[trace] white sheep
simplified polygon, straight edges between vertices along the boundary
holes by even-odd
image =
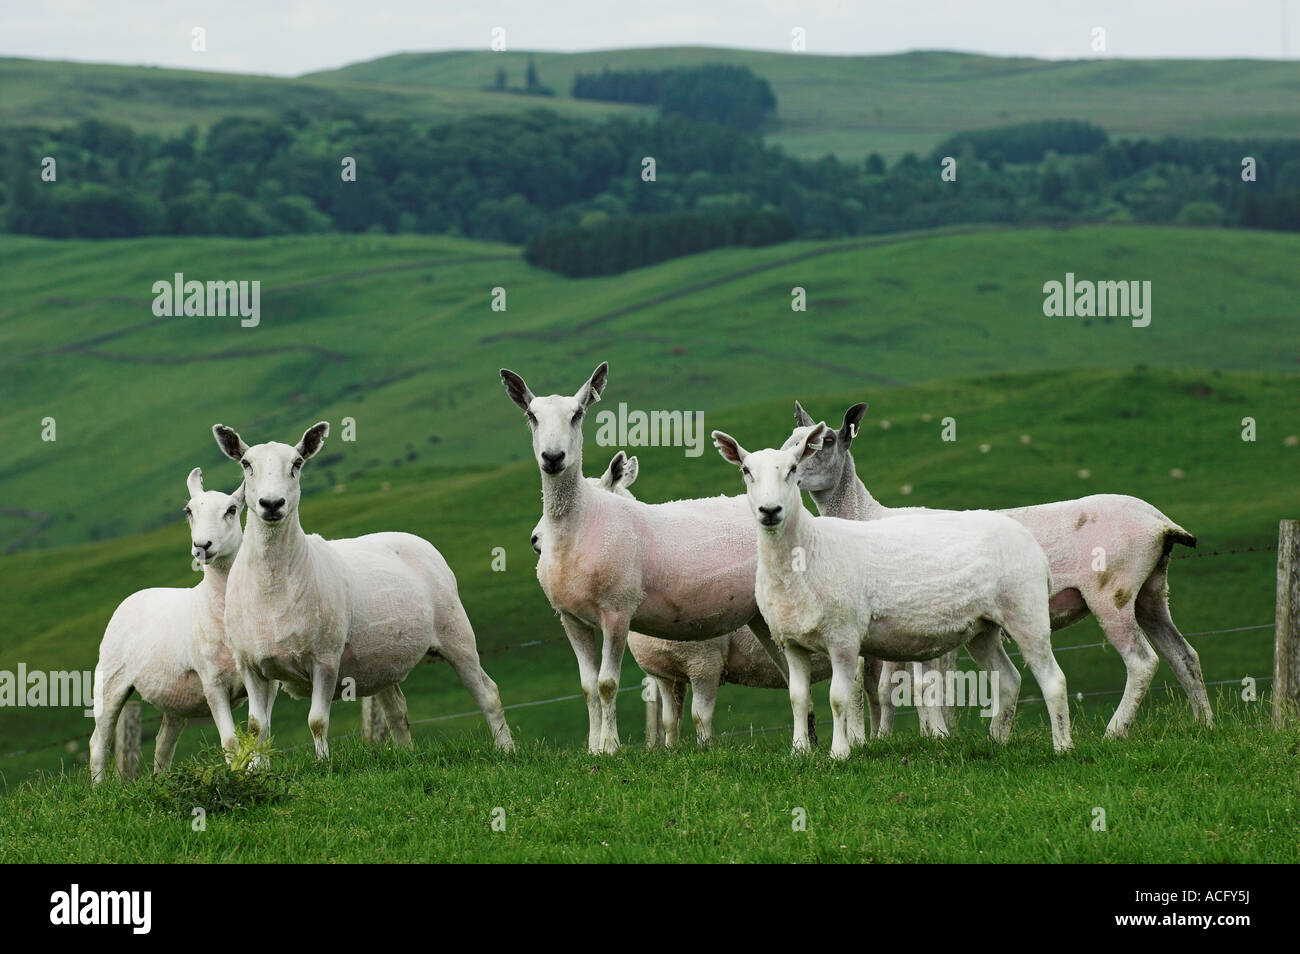
[[[328,728],[331,703],[349,688],[359,697],[375,695],[396,745],[411,746],[405,699],[398,685],[426,654],[447,659],[484,714],[499,750],[514,749],[496,685],[481,667],[473,631],[458,595],[455,576],[439,552],[427,541],[407,533],[382,533],[331,541],[302,532],[298,511],[301,467],[322,448],[330,426],[323,421],[308,429],[296,447],[274,442],[249,447],[234,430],[217,424],[212,431],[223,452],[242,466],[248,505],[247,538],[229,573],[225,615],[226,633],[249,696],[249,729],[265,741],[270,731],[270,703],[277,679],[293,698],[311,697],[308,722],[318,759],[329,758]]]
[[[712,722],[718,691],[722,684],[735,684],[749,687],[788,690],[785,678],[747,625],[725,635],[696,642],[669,641],[630,630],[627,644],[639,667],[651,677],[654,701],[660,706],[662,739],[667,748],[678,744],[687,685],[691,690],[691,713],[698,743],[706,745],[712,740]],[[585,478],[590,486],[635,499],[629,488],[640,473],[637,457],[627,457],[621,450],[616,453],[601,476]],[[855,692],[851,716],[853,732],[865,736],[865,716],[861,692]],[[812,682],[817,683],[830,678],[830,659],[817,653],[812,660]],[[531,539],[534,551],[540,554],[541,523],[534,530]],[[873,727],[879,719],[877,699],[870,699]],[[651,748],[661,739],[648,735],[647,744]]]
[[[582,423],[587,410],[605,387],[609,366],[603,362],[574,395],[535,396],[520,376],[504,368],[500,373],[511,400],[524,411],[541,477],[543,497],[542,549],[537,568],[539,583],[560,619],[577,658],[589,719],[588,748],[594,754],[616,752],[619,746],[616,706],[621,667],[631,625],[649,635],[672,640],[697,641],[727,634],[747,624],[780,668],[786,663],[763,621],[754,598],[755,545],[747,507],[742,497],[719,497],[648,504],[594,488],[582,478]]]
[[[1065,679],[1051,652],[1048,604],[1052,584],[1046,557],[1030,533],[1012,519],[985,511],[901,516],[890,520],[862,522],[812,516],[804,507],[796,474],[798,463],[818,451],[827,428],[820,423],[796,430],[784,447],[748,453],[723,431],[712,432],[719,454],[741,469],[756,526],[758,558],[755,587],[758,604],[788,659],[795,751],[805,751],[811,652],[826,652],[832,663],[830,699],[834,722],[831,756],[846,759],[851,746],[847,725],[853,675],[860,655],[898,661],[930,659],[964,644],[988,673],[997,673],[997,709],[991,718],[990,733],[1000,743],[1008,738],[1021,680],[1001,644],[1004,630],[1018,646],[1041,689],[1049,713],[1054,746],[1059,752],[1071,746]]]
[[[1212,713],[1197,653],[1173,623],[1168,604],[1167,572],[1173,545],[1196,546],[1196,538],[1147,502],[1131,496],[1105,494],[999,511],[1029,529],[1047,556],[1055,585],[1050,606],[1054,631],[1093,614],[1126,665],[1127,676],[1122,698],[1108,725],[1107,737],[1126,735],[1160,662],[1151,645],[1166,659],[1187,694],[1197,720],[1212,725]],[[850,448],[868,404],[860,403],[848,408],[841,430],[827,434],[821,450],[799,466],[800,486],[811,493],[820,514],[855,520],[876,520],[927,511],[923,508],[889,508],[877,502],[857,476]],[[882,686],[882,729],[892,725],[893,708]],[[808,427],[813,420],[796,401],[796,423]]]
[[[163,772],[170,766],[177,741],[189,718],[213,715],[223,748],[230,752],[237,743],[231,705],[244,696],[243,686],[224,634],[224,610],[228,576],[243,538],[238,514],[244,505],[243,486],[230,495],[203,489],[201,469],[195,467],[186,481],[190,497],[184,510],[190,529],[192,555],[202,564],[203,579],[192,588],[149,588],[130,595],[113,613],[100,646],[94,681],[95,725],[90,744],[90,766],[94,782],[103,781],[120,711],[133,690],[163,714],[155,743],[154,772]]]

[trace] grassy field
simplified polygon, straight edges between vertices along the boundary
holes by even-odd
[[[1043,119],[1087,119],[1122,137],[1196,136],[1294,138],[1300,128],[1300,65],[1286,61],[1086,59],[1055,61],[930,51],[881,56],[828,56],[695,47],[674,47],[572,53],[463,51],[399,54],[294,79],[153,68],[0,59],[0,123],[61,124],[90,117],[118,119],[142,129],[174,132],[192,124],[202,127],[230,114],[268,116],[293,107],[309,115],[346,108],[371,115],[452,119],[473,114],[511,112],[543,106],[573,115],[649,114],[645,108],[573,100],[568,96],[574,73],[604,68],[653,69],[721,62],[745,65],[770,81],[779,102],[779,115],[767,138],[796,156],[819,157],[828,153],[858,161],[874,150],[892,161],[906,152],[925,153],[951,133]],[[503,65],[517,87],[532,55],[542,78],[558,95],[545,98],[482,92]]]
[[[42,546],[111,538],[161,526],[175,519],[178,476],[222,461],[209,433],[216,417],[254,439],[286,438],[316,420],[356,419],[358,440],[349,446],[335,440],[315,475],[333,487],[386,471],[496,465],[528,457],[515,410],[499,388],[497,370],[512,366],[540,392],[576,388],[602,358],[612,362],[610,398],[634,407],[695,409],[710,415],[756,402],[851,390],[870,400],[887,387],[1018,370],[1179,368],[1295,374],[1300,367],[1293,317],[1298,236],[1239,231],[1124,228],[971,231],[722,250],[612,277],[577,281],[528,267],[512,248],[438,237],[331,236],[244,240],[158,238],[99,243],[0,237],[7,305],[0,326],[0,430],[5,435],[0,477],[7,505],[49,517],[29,545]],[[1151,280],[1154,316],[1150,327],[1042,316],[1042,284],[1066,274]],[[262,323],[243,329],[234,319],[154,318],[150,287],[179,271],[189,277],[261,280]],[[1294,432],[1295,401],[1286,394],[1259,413]],[[85,475],[92,473],[113,508],[83,506]],[[35,520],[10,516],[0,526],[7,542],[22,538]],[[790,312],[791,288],[807,289],[808,312]],[[490,289],[507,290],[507,312],[490,310]],[[54,417],[58,441],[43,441],[40,421]],[[149,453],[131,452],[147,420]],[[1141,393],[1128,397],[1135,412],[1147,402]]]
[[[292,785],[284,800],[206,814],[204,830],[194,831],[196,798],[153,783],[91,787],[85,774],[24,784],[0,805],[0,862],[70,862],[663,862],[1295,862],[1300,860],[1300,821],[1293,797],[1299,733],[1258,728],[1256,708],[1220,708],[1221,725],[1210,731],[1189,727],[1183,712],[1161,712],[1137,739],[1103,743],[1098,717],[1076,718],[1080,744],[1070,754],[1054,756],[1045,727],[1020,725],[1005,750],[990,742],[975,718],[949,741],[923,740],[912,734],[871,743],[846,763],[832,763],[823,750],[805,758],[788,755],[784,736],[727,741],[708,751],[635,752],[595,759],[574,749],[532,742],[512,757],[495,756],[483,732],[473,739],[422,741],[409,753],[343,740],[329,764],[317,764],[303,751],[281,761]],[[1093,830],[1098,808],[1104,811],[1105,831]]]

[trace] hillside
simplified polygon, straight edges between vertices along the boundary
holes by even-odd
[[[358,421],[355,445],[334,444],[315,477],[329,487],[391,471],[494,466],[528,457],[516,414],[496,380],[500,366],[518,369],[539,392],[575,388],[602,358],[612,363],[610,396],[632,407],[705,410],[707,418],[754,402],[851,389],[875,401],[889,388],[948,378],[1063,369],[1195,368],[1294,375],[1300,368],[1293,319],[1296,236],[1242,231],[1083,228],[1067,230],[979,230],[718,251],[608,278],[574,281],[527,267],[512,248],[438,237],[309,236],[251,241],[211,239],[54,242],[0,236],[7,306],[0,327],[0,428],[6,436],[0,470],[6,505],[38,516],[0,515],[5,547],[47,546],[116,537],[171,523],[184,473],[221,462],[208,431],[218,419],[255,439],[282,438],[319,419]],[[1153,281],[1153,321],[1144,329],[1120,321],[1044,318],[1042,284],[1076,275]],[[263,315],[257,328],[241,328],[236,319],[154,318],[151,285],[180,271],[190,278],[260,279]],[[1277,403],[1253,412],[1295,433],[1296,394],[1284,392]],[[808,312],[790,312],[791,288],[807,289]],[[109,508],[85,506],[88,474]],[[506,313],[489,308],[492,288],[507,289]],[[44,418],[56,419],[57,441],[41,440]],[[41,514],[50,521],[28,539]]]
[[[1040,60],[924,50],[885,56],[825,56],[700,47],[677,47],[567,53],[464,51],[399,54],[315,74],[314,78],[389,84],[393,87],[474,90],[489,82],[499,65],[520,78],[531,55],[544,82],[567,96],[575,73],[614,69],[656,69],[712,63],[745,65],[770,82],[779,102],[779,123],[767,138],[795,155],[817,157],[829,153],[857,159],[875,150],[891,160],[908,151],[924,153],[951,133],[1043,119],[1074,118],[1102,125],[1114,136],[1155,137],[1170,135],[1291,138],[1300,135],[1300,64],[1282,61],[1213,60]]]
[[[1244,60],[1040,60],[930,51],[883,56],[828,56],[680,46],[573,53],[462,51],[399,54],[293,79],[184,70],[0,58],[0,124],[61,125],[86,118],[115,119],[142,129],[175,132],[193,124],[203,128],[226,115],[272,116],[291,108],[313,117],[351,111],[373,116],[423,117],[434,121],[544,107],[579,116],[645,113],[647,108],[572,100],[569,94],[574,73],[604,68],[651,69],[721,62],[748,66],[770,82],[779,101],[779,119],[767,138],[796,156],[819,157],[829,153],[858,160],[874,151],[892,161],[909,151],[923,154],[951,133],[1043,119],[1072,118],[1096,123],[1120,137],[1195,136],[1293,138],[1300,129],[1300,66],[1293,62]],[[536,59],[540,78],[558,94],[546,98],[483,92],[501,66],[519,86],[529,55]]]

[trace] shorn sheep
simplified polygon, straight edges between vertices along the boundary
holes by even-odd
[[[458,595],[455,576],[439,552],[427,541],[407,533],[375,533],[356,538],[329,541],[303,532],[298,513],[301,468],[322,447],[330,426],[323,421],[308,429],[296,446],[272,442],[249,447],[230,427],[214,425],[214,435],[223,452],[242,466],[248,506],[247,537],[231,569],[226,593],[226,634],[249,696],[249,729],[263,740],[269,735],[271,701],[277,679],[293,698],[311,697],[308,722],[318,759],[329,758],[328,729],[331,704],[350,685],[357,697],[375,695],[396,745],[410,747],[411,737],[400,683],[426,654],[447,659],[483,713],[499,750],[514,749],[497,688],[481,667],[473,631]]]
[[[866,523],[812,515],[804,507],[796,473],[798,464],[819,449],[827,428],[820,423],[796,430],[783,448],[747,452],[729,435],[715,430],[712,437],[722,457],[741,469],[756,529],[758,557],[755,589],[758,605],[787,656],[796,752],[809,749],[806,730],[811,652],[826,652],[832,664],[830,699],[834,723],[831,756],[846,759],[851,747],[847,721],[854,672],[860,655],[895,661],[930,659],[964,644],[986,671],[998,673],[997,706],[989,727],[994,740],[1007,741],[1021,681],[1001,643],[1004,630],[1018,646],[1041,689],[1049,714],[1054,747],[1060,752],[1071,746],[1065,679],[1051,652],[1048,603],[1052,585],[1047,559],[1031,534],[1014,520],[986,511],[922,514]]]
[[[662,741],[668,748],[678,744],[687,685],[691,690],[691,713],[698,743],[705,746],[711,742],[713,715],[720,685],[735,684],[753,688],[788,689],[785,677],[747,626],[726,635],[696,642],[668,641],[630,630],[627,643],[639,667],[651,677],[655,696],[661,710]],[[639,475],[638,459],[618,450],[601,476],[585,478],[592,487],[635,499],[629,488]],[[817,653],[812,660],[812,682],[821,682],[831,677],[829,658]],[[860,693],[855,693],[851,716],[856,734],[865,734],[865,716]],[[540,554],[540,523],[530,538],[535,551]],[[873,724],[878,720],[878,708],[872,700]],[[652,748],[661,740],[648,737],[647,745]]]
[[[184,510],[190,530],[192,555],[202,564],[203,579],[192,588],[149,588],[130,595],[113,613],[101,643],[95,674],[95,724],[90,743],[90,766],[94,782],[103,781],[118,717],[132,689],[162,713],[162,722],[155,741],[154,772],[163,772],[170,766],[177,741],[189,718],[212,715],[224,749],[231,752],[237,743],[231,705],[243,697],[244,689],[224,634],[224,614],[228,575],[243,540],[239,514],[245,503],[243,486],[230,495],[203,489],[201,469],[195,468],[186,480],[189,499]]]
[[[1122,698],[1108,725],[1107,737],[1126,736],[1159,665],[1151,644],[1166,659],[1187,694],[1197,720],[1212,725],[1212,713],[1197,653],[1173,623],[1168,604],[1167,572],[1173,545],[1196,546],[1196,538],[1147,502],[1130,496],[1108,494],[998,511],[1028,528],[1047,555],[1054,582],[1051,604],[1052,629],[1064,628],[1092,613],[1126,665],[1127,676]],[[840,431],[827,433],[821,449],[800,465],[799,478],[802,489],[809,491],[822,515],[869,521],[926,511],[922,508],[889,508],[877,502],[857,476],[851,446],[868,404],[860,403],[848,408]],[[888,692],[882,692],[882,718],[885,725],[892,723],[892,707]],[[809,427],[813,420],[796,401],[796,423]]]
[[[648,504],[594,488],[582,476],[582,425],[588,407],[599,399],[607,381],[608,365],[603,362],[574,395],[534,396],[520,375],[503,368],[500,373],[510,399],[524,411],[541,477],[544,514],[538,530],[543,542],[537,568],[539,582],[552,607],[557,611],[576,656],[589,717],[588,749],[594,754],[616,752],[619,746],[616,705],[621,666],[631,625],[648,635],[673,640],[696,641],[722,636],[747,624],[781,667],[785,661],[772,641],[754,600],[755,543],[747,507],[742,497],[721,497]]]

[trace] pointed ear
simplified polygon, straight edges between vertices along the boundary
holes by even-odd
[[[608,373],[608,362],[602,362],[595,370],[589,379],[575,395],[580,404],[584,409],[592,403],[599,401],[606,384]]]
[[[801,405],[797,399],[795,402],[795,417],[797,426],[810,426],[815,423],[811,416],[805,410]]]
[[[511,400],[522,409],[527,411],[534,395],[520,376],[512,371],[503,368],[499,371],[504,385]]]
[[[615,488],[624,475],[626,458],[625,452],[621,450],[614,455],[601,478],[601,485],[606,489],[611,490]]]
[[[233,503],[242,511],[245,505],[245,486],[243,483],[230,495]]]
[[[735,440],[724,432],[714,430],[712,434],[713,443],[723,458],[738,467],[742,465],[748,454]]]
[[[805,460],[821,449],[823,441],[827,428],[824,422],[819,422],[811,427],[793,447],[797,461]]]
[[[196,467],[190,473],[187,478],[187,489],[191,498],[199,496],[204,490],[202,480],[202,473],[200,468]]]
[[[860,423],[869,407],[865,401],[852,406],[846,411],[843,424],[839,433],[842,440],[847,443],[851,442],[857,435]]]
[[[223,453],[232,460],[240,461],[249,448],[234,430],[221,424],[213,425],[213,433],[216,440]]]
[[[318,422],[306,431],[300,441],[295,447],[296,452],[305,460],[309,459],[317,453],[323,445],[325,439],[328,435],[330,426],[328,422]]]
[[[636,480],[639,472],[639,464],[637,456],[632,456],[627,459],[624,467],[624,471],[621,484],[625,489],[629,488]]]

